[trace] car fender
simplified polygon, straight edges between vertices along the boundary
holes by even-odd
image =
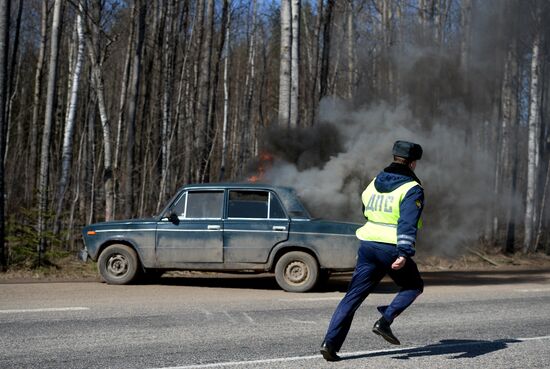
[[[317,261],[319,263],[320,258],[318,253],[315,247],[310,245],[293,242],[284,241],[278,244],[274,247],[272,249],[269,256],[267,266],[268,270],[273,270],[277,261],[279,257],[285,253],[292,251],[302,251],[311,254]],[[319,266],[322,267],[322,265]]]
[[[101,253],[109,246],[115,244],[122,244],[131,247],[136,253],[138,257],[139,262],[143,267],[143,261],[144,259],[141,248],[132,241],[126,238],[119,236],[113,236],[103,240],[99,247],[97,248],[97,252],[93,257],[91,256],[92,260],[97,261]]]

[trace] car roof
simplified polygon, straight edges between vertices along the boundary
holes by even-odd
[[[278,186],[262,183],[235,182],[220,182],[218,183],[209,183],[189,184],[184,186],[180,188],[180,190],[187,189],[223,189],[227,188],[252,189],[266,189],[294,191],[288,187]]]
[[[218,183],[206,183],[190,184],[182,186],[176,193],[180,193],[185,190],[218,189],[222,190],[225,189],[247,189],[270,190],[274,191],[278,194],[280,199],[284,204],[288,212],[299,214],[301,214],[293,216],[299,218],[310,218],[308,211],[304,208],[303,204],[298,201],[296,192],[292,187],[280,186],[262,183],[236,182],[222,182]]]

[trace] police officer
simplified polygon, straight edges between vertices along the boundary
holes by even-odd
[[[405,141],[396,141],[393,147],[394,162],[375,177],[362,194],[362,199],[366,223],[355,232],[360,241],[356,267],[348,291],[337,307],[332,317],[320,351],[327,362],[341,360],[337,353],[340,349],[350,328],[356,310],[387,273],[401,289],[389,305],[377,307],[382,317],[373,325],[372,331],[390,343],[400,345],[390,327],[395,318],[405,310],[423,291],[423,282],[414,259],[417,229],[421,227],[420,217],[424,206],[424,193],[419,181],[414,172],[417,160],[421,159],[423,150],[420,145]]]

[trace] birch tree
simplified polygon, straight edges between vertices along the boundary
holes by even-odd
[[[536,250],[536,246],[533,241],[534,231],[536,221],[536,206],[537,202],[536,195],[537,173],[539,157],[540,131],[540,121],[539,117],[540,107],[540,91],[539,82],[540,76],[541,38],[540,29],[536,27],[531,47],[530,86],[530,99],[528,129],[527,175],[526,204],[524,223],[524,230],[525,234],[524,238],[523,249],[525,253]],[[537,3],[536,18],[536,24],[540,24],[540,10]]]
[[[291,0],[291,24],[292,22],[291,31],[291,80],[290,103],[290,127],[296,128],[299,124],[300,115],[299,96],[300,74],[300,26],[301,0]]]
[[[290,111],[291,77],[291,44],[292,40],[291,5],[291,0],[282,0],[280,8],[281,25],[280,58],[279,88],[278,119],[280,126],[286,128],[290,127]]]
[[[224,97],[223,99],[224,103],[223,112],[222,135],[222,143],[221,156],[220,171],[219,182],[223,181],[225,176],[227,157],[228,126],[229,114],[229,79],[228,75],[229,71],[229,58],[231,49],[230,46],[231,24],[231,11],[229,11],[225,32],[225,38],[226,40],[225,45],[224,66],[223,83]],[[231,7],[231,0],[227,6]]]
[[[76,40],[77,48],[72,77],[71,82],[69,103],[67,107],[67,118],[65,123],[65,127],[63,140],[61,172],[58,184],[57,201],[56,211],[54,225],[54,233],[57,234],[60,228],[60,219],[62,211],[69,179],[73,153],[73,140],[80,78],[84,55],[84,34],[82,22],[82,18],[83,8],[80,2],[76,18]]]
[[[348,10],[347,15],[347,41],[348,63],[348,85],[347,96],[349,99],[353,98],[356,81],[356,66],[355,39],[356,35],[355,28],[355,15],[354,2],[353,0],[349,0],[347,6]]]
[[[88,17],[88,24],[89,44],[88,49],[92,72],[92,80],[97,100],[97,105],[101,122],[103,141],[103,180],[102,178],[105,200],[105,208],[104,213],[106,222],[113,219],[114,199],[114,184],[112,162],[112,137],[111,126],[105,98],[105,90],[103,73],[102,68],[103,62],[103,58],[100,54],[100,39],[101,31],[99,27],[101,23],[101,9],[98,8],[95,17]]]
[[[62,12],[62,0],[55,0],[53,14],[50,51],[48,81],[46,100],[45,118],[41,145],[40,166],[38,193],[38,225],[39,243],[37,246],[39,261],[46,246],[46,241],[44,237],[44,233],[46,228],[46,213],[48,209],[48,186],[50,163],[50,158],[49,153],[51,141],[51,134],[54,117],[54,102],[56,92],[57,72],[60,32],[60,28]]]

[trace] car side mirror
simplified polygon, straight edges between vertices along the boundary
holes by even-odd
[[[170,222],[172,222],[174,224],[179,224],[179,219],[178,215],[174,212],[171,212],[168,218]]]

